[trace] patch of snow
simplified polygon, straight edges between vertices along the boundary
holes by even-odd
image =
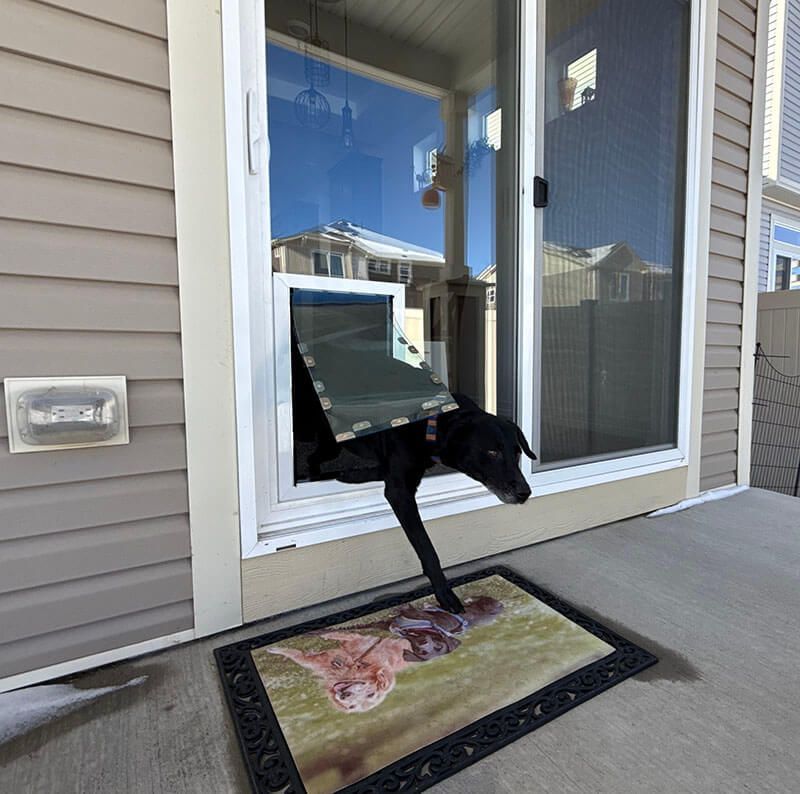
[[[727,498],[747,490],[749,486],[743,485],[738,485],[705,492],[697,497],[691,498],[665,508],[654,511],[646,516],[648,518],[653,518],[685,510],[698,505]]]
[[[124,684],[92,689],[78,689],[71,685],[50,685],[36,686],[0,694],[0,745],[48,721],[72,712],[84,705],[110,693],[141,684],[147,680],[147,676],[141,676],[132,679]]]

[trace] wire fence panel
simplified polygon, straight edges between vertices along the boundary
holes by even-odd
[[[758,344],[756,349],[755,376],[753,408],[753,430],[751,476],[751,485],[769,490],[800,497],[800,374],[790,376],[783,373],[776,366],[779,357],[769,357]]]

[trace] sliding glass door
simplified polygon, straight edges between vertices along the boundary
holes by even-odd
[[[543,466],[675,447],[677,436],[680,339],[683,272],[685,167],[686,163],[690,5],[684,0],[546,0],[545,66],[540,85],[544,93],[543,171],[550,184],[550,205],[544,209],[539,281],[541,307],[540,452]]]

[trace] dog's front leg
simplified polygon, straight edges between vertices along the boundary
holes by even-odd
[[[414,494],[415,488],[410,488],[406,482],[386,481],[385,496],[405,532],[421,563],[423,572],[430,580],[437,599],[442,608],[450,612],[459,613],[464,611],[464,607],[450,586],[442,570],[440,561],[419,514]]]

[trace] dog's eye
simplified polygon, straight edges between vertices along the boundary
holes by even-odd
[[[500,451],[494,450],[489,450],[488,449],[487,454],[491,459],[498,459],[501,455]]]

